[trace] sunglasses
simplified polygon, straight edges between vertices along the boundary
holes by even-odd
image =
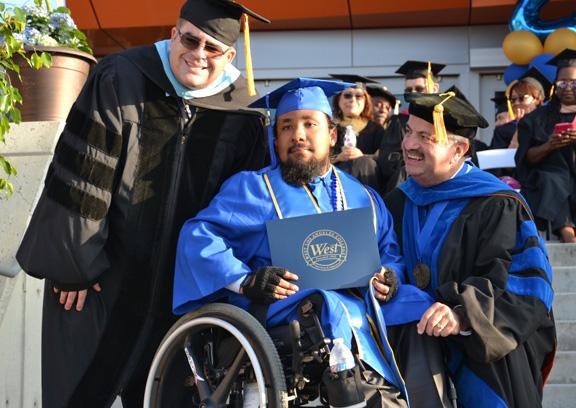
[[[533,95],[525,94],[524,95],[515,97],[511,97],[510,100],[512,104],[518,104],[516,103],[523,104],[527,104],[531,103],[534,99]]]
[[[343,93],[342,96],[345,99],[351,99],[355,98],[355,99],[359,100],[364,98],[364,94],[356,93]]]
[[[556,87],[563,90],[571,88],[572,90],[576,90],[576,80],[561,80],[556,82]]]
[[[405,88],[404,93],[423,93],[426,91],[426,87],[422,86],[414,86],[416,87],[411,87]]]
[[[210,58],[214,58],[219,57],[225,54],[230,48],[223,50],[218,46],[204,41],[187,32],[182,33],[178,28],[177,30],[178,34],[180,38],[180,42],[183,47],[191,51],[197,50],[198,48],[202,46],[205,52],[206,56]]]

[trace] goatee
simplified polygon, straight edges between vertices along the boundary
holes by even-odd
[[[329,160],[319,160],[312,158],[307,161],[298,161],[288,158],[285,163],[280,162],[281,174],[284,181],[291,185],[299,187],[312,182],[314,178],[321,176],[327,171],[329,164]]]

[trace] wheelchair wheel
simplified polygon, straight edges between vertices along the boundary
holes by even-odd
[[[257,383],[259,407],[269,407],[274,408],[287,407],[285,378],[281,362],[275,347],[269,335],[259,322],[247,312],[232,305],[215,303],[206,306],[179,319],[172,327],[161,342],[151,365],[147,380],[144,401],[144,408],[160,408],[186,406],[193,406],[205,408],[220,407],[243,407],[244,387],[247,383]]]

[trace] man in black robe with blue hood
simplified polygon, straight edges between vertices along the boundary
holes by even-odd
[[[553,301],[552,274],[544,243],[538,234],[530,210],[522,197],[493,176],[465,162],[465,156],[478,127],[487,127],[487,122],[468,102],[452,93],[438,94],[415,94],[410,99],[409,117],[402,145],[408,179],[387,197],[386,202],[393,216],[406,265],[407,281],[429,293],[436,301],[422,316],[415,330],[390,335],[400,367],[409,383],[410,340],[417,336],[433,336],[441,339],[445,348],[448,369],[456,387],[458,404],[466,408],[487,407],[540,407],[544,382],[551,368],[556,342],[551,306]]]
[[[148,366],[161,339],[175,319],[171,314],[172,282],[177,236],[182,223],[208,204],[225,180],[239,171],[262,168],[267,162],[267,146],[262,115],[245,107],[254,100],[248,96],[246,81],[231,63],[236,54],[233,46],[240,33],[240,19],[247,15],[266,20],[236,3],[226,0],[188,0],[183,6],[170,38],[152,45],[128,50],[106,57],[95,67],[68,117],[45,182],[45,187],[17,255],[18,262],[28,274],[46,280],[43,311],[42,356],[42,404],[44,408],[110,406],[118,393],[122,394],[123,407],[141,407]]]

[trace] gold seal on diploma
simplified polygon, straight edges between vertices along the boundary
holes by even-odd
[[[342,236],[336,232],[331,230],[317,230],[306,237],[302,245],[302,256],[307,265],[315,269],[322,271],[330,271],[338,268],[347,260],[348,250],[346,242]]]

